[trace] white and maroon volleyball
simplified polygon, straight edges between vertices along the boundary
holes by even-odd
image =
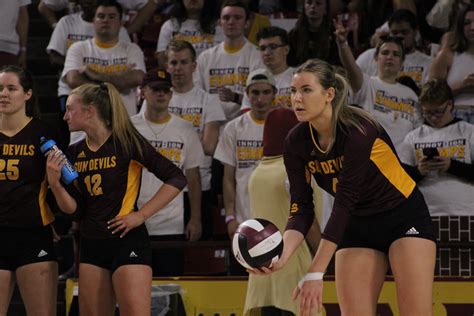
[[[283,250],[283,240],[282,235],[276,226],[268,220],[256,218],[247,220],[239,225],[233,238],[232,248],[234,256],[240,264],[246,268],[270,267],[272,263],[278,260]]]

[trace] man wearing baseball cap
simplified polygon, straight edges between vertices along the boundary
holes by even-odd
[[[172,84],[170,74],[162,69],[154,69],[146,73],[143,80],[141,93],[147,103],[146,110],[132,117],[131,120],[139,132],[164,156],[170,160],[183,170],[187,177],[191,218],[185,228],[184,221],[184,204],[182,192],[170,203],[153,216],[146,220],[146,224],[151,240],[198,240],[201,235],[201,184],[199,168],[200,163],[204,158],[204,152],[198,135],[191,123],[173,114],[169,113],[168,108],[172,95]],[[184,257],[182,250],[176,249],[166,249],[166,251],[154,250],[152,259],[153,271],[153,276],[164,276],[183,275]],[[137,204],[139,208],[147,202],[163,183],[152,174],[145,170],[142,174],[141,190]]]
[[[248,75],[246,83],[246,90],[251,106],[249,111],[229,122],[225,127],[217,146],[214,157],[224,165],[223,188],[224,205],[226,216],[227,231],[231,240],[239,224],[250,218],[250,208],[248,192],[249,177],[259,162],[263,154],[263,127],[267,113],[271,107],[276,93],[275,81],[273,75],[266,69],[257,69]],[[231,274],[246,274],[240,265],[231,257],[229,270]]]

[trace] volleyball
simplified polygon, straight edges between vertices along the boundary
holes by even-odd
[[[239,225],[233,238],[232,247],[233,253],[237,261],[246,268],[250,268],[271,267],[272,263],[278,260],[283,250],[283,240],[282,235],[279,230],[274,224],[267,220],[258,218],[246,220]]]

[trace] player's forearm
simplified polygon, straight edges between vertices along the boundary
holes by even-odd
[[[178,195],[181,190],[171,185],[167,184],[163,184],[149,201],[143,205],[143,207],[138,211],[145,220],[152,216],[164,207],[170,202]]]
[[[337,244],[325,239],[321,239],[317,252],[313,260],[309,269],[309,272],[325,272],[337,248]]]
[[[77,203],[73,197],[68,193],[62,185],[58,183],[57,185],[51,185],[50,187],[53,194],[55,196],[56,202],[59,208],[65,213],[69,214],[73,214],[77,209]]]

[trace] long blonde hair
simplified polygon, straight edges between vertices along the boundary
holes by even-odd
[[[347,135],[350,127],[356,127],[361,133],[366,134],[365,128],[361,122],[361,118],[367,120],[378,128],[380,127],[379,123],[366,111],[357,107],[348,105],[348,101],[349,85],[346,79],[336,71],[336,69],[328,63],[319,59],[309,59],[295,70],[294,74],[307,72],[313,74],[324,89],[328,89],[332,87],[335,89],[335,96],[331,103],[333,110],[331,122],[332,132],[335,135],[338,126]],[[330,150],[334,144],[335,138],[334,136],[333,138],[328,148]]]
[[[144,139],[136,129],[130,120],[129,115],[118,91],[113,85],[109,83],[91,84],[87,83],[80,86],[74,89],[70,94],[78,95],[84,105],[91,105],[95,107],[101,120],[105,123],[106,127],[111,130],[115,147],[118,142],[122,149],[127,156],[131,157],[135,148],[141,158],[143,154],[142,148]]]

